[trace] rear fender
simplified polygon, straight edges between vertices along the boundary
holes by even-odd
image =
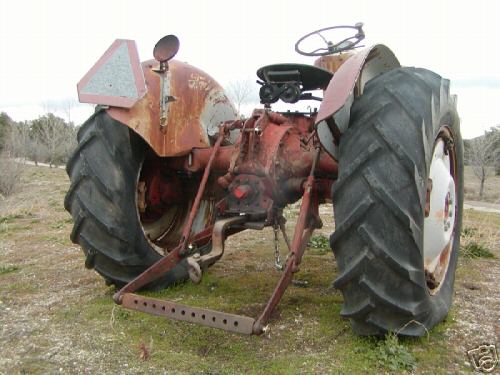
[[[358,96],[362,95],[366,83],[373,78],[385,72],[401,66],[399,62],[392,51],[384,45],[378,44],[365,49],[353,55],[338,68],[325,91],[323,101],[320,107],[316,122],[317,131],[320,142],[327,153],[338,160],[338,149],[337,145],[341,135],[347,129],[350,118],[350,110],[354,100]]]
[[[193,148],[209,147],[213,138],[217,135],[219,125],[224,121],[237,119],[236,111],[222,88],[212,77],[189,64],[174,60],[168,62],[168,70],[165,83],[168,87],[168,97],[162,98],[160,91],[160,75],[154,71],[160,67],[156,60],[151,60],[140,63],[134,41],[117,40],[78,84],[79,101],[107,106],[107,113],[113,118],[123,123],[142,137],[159,156],[179,156],[188,154]],[[167,120],[164,127],[160,127],[160,100],[168,100],[167,109]]]
[[[224,121],[236,119],[237,115],[235,109],[219,84],[206,73],[188,64],[174,60],[169,61],[169,70],[167,76],[169,88],[169,95],[174,100],[168,102],[167,107],[168,112],[166,126],[162,129],[160,125],[160,76],[152,70],[158,68],[159,63],[153,60],[142,63],[147,90],[147,94],[130,109],[114,107],[108,108],[108,114],[115,119],[125,124],[141,136],[159,156],[179,156],[187,154],[194,148],[210,147],[211,139],[218,134],[218,126]]]

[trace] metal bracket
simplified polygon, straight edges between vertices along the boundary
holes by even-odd
[[[245,223],[249,219],[244,215],[240,216],[227,218],[216,221],[213,227],[212,242],[212,251],[205,255],[201,256],[196,260],[202,269],[206,269],[207,267],[215,262],[221,258],[224,252],[224,246],[226,237],[225,233],[231,226]]]
[[[163,63],[165,64],[160,64],[160,69],[156,70],[160,77],[160,130],[165,133],[168,119],[168,104],[176,100],[176,98],[170,95],[170,82],[171,74],[168,68],[168,63]]]

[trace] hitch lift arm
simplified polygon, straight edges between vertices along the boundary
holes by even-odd
[[[126,308],[166,317],[171,319],[185,321],[245,334],[261,334],[266,331],[266,327],[272,313],[279,302],[292,279],[293,273],[297,271],[307,244],[314,229],[320,226],[318,211],[319,202],[317,195],[314,177],[314,172],[320,156],[320,147],[316,148],[312,165],[309,175],[303,186],[303,194],[302,201],[292,243],[289,249],[289,255],[282,275],[276,286],[274,291],[265,308],[258,319],[206,309],[191,307],[170,301],[166,301],[134,294],[138,289],[157,279],[173,268],[182,260],[189,256],[191,247],[207,241],[211,236],[214,249],[218,258],[223,255],[226,231],[231,228],[232,233],[243,230],[243,225],[248,220],[245,215],[231,217],[219,220],[215,224],[192,236],[190,235],[192,227],[208,178],[214,160],[226,133],[235,123],[226,123],[221,126],[219,134],[206,167],[193,205],[191,209],[187,225],[184,229],[179,245],[133,280],[126,285],[113,296],[114,301]]]

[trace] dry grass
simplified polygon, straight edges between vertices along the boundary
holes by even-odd
[[[330,285],[337,271],[334,259],[329,252],[313,250],[306,253],[298,278],[308,281],[308,288],[290,287],[279,307],[268,334],[258,337],[248,337],[124,310],[114,305],[111,298],[114,289],[106,287],[97,273],[84,269],[81,250],[69,242],[71,219],[61,206],[68,183],[63,170],[27,167],[16,193],[0,202],[0,269],[6,272],[0,272],[0,374],[96,373],[111,374],[173,373],[178,374],[244,374],[348,373],[357,374],[414,372],[440,374],[469,372],[465,351],[480,343],[498,341],[499,252],[500,215],[465,210],[464,228],[473,228],[473,239],[491,250],[497,256],[492,259],[461,258],[458,270],[454,306],[446,321],[438,325],[426,338],[383,343],[353,335],[348,322],[339,316],[343,296]],[[280,274],[272,268],[272,232],[268,229],[261,232],[248,231],[229,239],[226,256],[205,275],[200,285],[186,284],[154,294],[184,303],[255,316],[268,298]],[[325,224],[318,234],[328,235],[334,229],[330,205],[320,208]],[[380,354],[395,351],[399,357],[382,359]],[[291,228],[298,207],[288,210]]]

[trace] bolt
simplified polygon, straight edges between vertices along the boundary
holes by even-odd
[[[116,293],[112,296],[114,297],[112,297],[115,303],[121,305],[123,301],[123,295],[119,292]]]

